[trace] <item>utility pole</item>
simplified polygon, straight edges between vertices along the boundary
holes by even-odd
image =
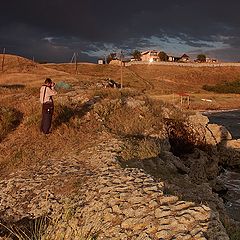
[[[78,71],[78,64],[77,59],[78,53],[74,52],[74,53],[70,62],[73,63],[74,61],[75,65],[75,72],[77,75]]]
[[[6,49],[4,47],[3,52],[2,63],[1,70],[3,73],[4,68],[5,54]]]
[[[121,90],[123,87],[123,60],[122,62],[123,58],[122,60],[123,56],[122,49],[120,55],[121,65]]]
[[[104,58],[105,64],[107,64],[107,55],[105,53]]]
[[[75,70],[76,76],[78,73],[78,66],[77,59],[78,53],[75,53]]]
[[[71,59],[70,63],[73,63],[73,61],[75,57],[75,51]]]

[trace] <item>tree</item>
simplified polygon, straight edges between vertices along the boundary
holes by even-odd
[[[161,53],[160,51],[158,55],[160,60],[161,61],[168,61],[168,56],[165,52],[161,51]]]
[[[197,57],[197,61],[200,62],[206,62],[206,55],[202,54],[199,54]]]
[[[137,50],[134,50],[131,54],[135,60],[141,61],[139,60],[141,60],[141,52]]]
[[[117,54],[115,53],[110,53],[107,57],[107,64],[108,64],[113,60],[117,59]]]

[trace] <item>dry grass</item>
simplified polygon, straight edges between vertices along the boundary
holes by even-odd
[[[0,142],[7,134],[15,129],[19,124],[21,120],[22,116],[22,114],[14,109],[13,108],[9,108],[0,106]]]
[[[124,140],[124,145],[122,146],[122,150],[120,156],[122,161],[124,162],[138,160],[143,160],[153,158],[155,158],[161,154],[162,148],[162,143],[161,139],[156,139],[148,137],[143,137],[139,138],[135,137],[130,137],[125,139]]]
[[[203,102],[199,98],[200,94],[206,94],[207,99],[213,94],[202,91],[202,86],[206,84],[211,85],[223,82],[232,82],[240,78],[240,67],[200,67],[196,68],[192,67],[156,65],[131,65],[133,66],[123,68],[123,83],[124,87],[129,87],[135,89],[140,92],[144,92],[152,96],[160,97],[164,94],[171,94],[175,93],[175,102],[179,102],[177,98],[177,94],[183,92],[191,93],[192,99],[192,109],[205,108],[209,109],[228,108],[235,108],[240,106],[240,101],[235,102],[236,98],[235,95],[230,95],[231,101],[219,98],[211,104]],[[56,82],[61,81],[71,83],[75,86],[79,86],[83,88],[96,87],[96,84],[110,78],[120,83],[120,67],[112,65],[103,65],[79,63],[78,68],[78,73],[75,72],[75,64],[36,64],[29,60],[16,56],[7,55],[5,63],[6,65],[6,72],[0,74],[0,84],[23,84],[27,86],[40,86],[46,77],[50,77]],[[225,96],[220,93],[219,96]],[[172,101],[172,95],[169,100]]]
[[[138,73],[141,77],[150,81],[154,85],[155,89],[164,89],[166,86],[168,90],[173,90],[179,92],[184,91],[188,91],[200,89],[204,84],[214,84],[225,81],[233,81],[239,79],[240,75],[240,67],[206,67],[196,68],[192,67],[172,66],[148,65],[144,66],[138,65],[134,65],[129,67],[133,71]],[[159,85],[159,87],[156,86]]]
[[[74,218],[74,211],[73,207],[66,205],[62,212],[58,214],[51,218],[47,216],[43,216],[35,219],[28,219],[26,218],[21,220],[16,223],[0,223],[1,235],[6,235],[7,239],[22,240],[66,240],[70,239],[89,240],[93,240],[97,239],[98,234],[102,231],[102,229],[107,227],[107,224],[103,224],[102,218],[101,214],[93,219],[88,216],[83,218],[81,216],[79,224],[75,224],[78,222],[78,219]]]
[[[154,99],[159,100],[176,105],[184,109],[196,110],[200,111],[201,110],[210,110],[231,109],[238,109],[240,106],[240,99],[239,94],[225,94],[205,93],[191,93],[190,95],[189,93],[190,99],[190,106],[189,104],[188,106],[186,101],[182,106],[180,102],[180,97],[178,94],[160,95],[156,95],[150,96]],[[206,101],[206,100],[210,100],[211,101]]]
[[[155,104],[151,104],[149,99],[139,96],[133,99],[131,94],[129,98],[125,95],[117,99],[112,100],[107,98],[102,101],[94,106],[94,111],[95,111],[105,127],[110,131],[120,136],[143,136],[147,134],[151,134],[158,133],[162,130],[163,126],[163,118],[162,114],[164,106],[163,102],[156,101]],[[158,111],[155,109],[158,108]]]
[[[30,167],[41,163],[41,159],[60,158],[68,154],[79,152],[83,149],[95,144],[97,140],[99,125],[94,116],[81,108],[83,106],[74,106],[71,102],[67,101],[62,105],[56,101],[53,125],[53,133],[49,135],[40,134],[39,128],[41,117],[41,106],[37,98],[29,93],[24,93],[24,89],[21,93],[17,93],[12,90],[8,97],[2,99],[2,104],[11,109],[13,105],[23,116],[19,125],[16,130],[12,132],[4,139],[0,145],[0,160],[2,177],[7,176],[7,174],[15,169]],[[26,101],[19,101],[19,98],[24,99],[25,97]],[[66,111],[71,112],[68,116]],[[36,89],[32,89],[33,93]],[[9,124],[11,127],[11,120]]]
[[[48,158],[55,156],[60,157],[66,153],[90,145],[96,133],[104,128],[111,132],[121,136],[144,136],[158,133],[163,128],[163,114],[168,115],[177,111],[169,111],[170,106],[168,102],[176,104],[179,100],[177,95],[161,95],[162,92],[180,90],[182,85],[188,90],[200,91],[201,84],[215,83],[223,80],[232,81],[238,78],[240,70],[236,67],[206,68],[194,68],[171,66],[133,66],[124,68],[124,84],[131,87],[120,91],[115,89],[92,90],[91,96],[98,95],[103,101],[95,104],[93,111],[84,107],[80,104],[67,101],[56,104],[53,126],[55,131],[50,136],[39,135],[39,127],[41,112],[40,105],[38,101],[39,87],[43,81],[45,76],[52,76],[57,80],[63,80],[68,83],[72,83],[74,88],[80,86],[84,83],[90,83],[94,85],[99,81],[109,77],[116,80],[120,80],[120,67],[111,65],[79,64],[78,75],[74,74],[74,64],[59,64],[35,65],[31,61],[18,57],[6,56],[7,73],[0,73],[0,89],[2,106],[13,109],[23,115],[20,126],[15,131],[8,135],[7,139],[3,141],[0,147],[0,152],[2,171],[10,170],[20,165],[25,166],[37,162],[44,156]],[[197,93],[191,95],[191,109],[215,109],[232,107],[236,108],[240,106],[238,95],[226,95]],[[144,101],[146,105],[132,108],[125,101],[130,97],[138,101]],[[141,96],[142,91],[147,92],[150,96],[154,95],[155,100],[150,100]],[[201,98],[212,99],[211,103],[201,101]],[[10,87],[5,87],[6,84],[11,85]]]

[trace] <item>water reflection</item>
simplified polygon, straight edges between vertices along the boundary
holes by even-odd
[[[229,171],[227,171],[221,175],[220,178],[224,181],[225,185],[228,189],[227,193],[223,196],[223,198],[225,201],[225,205],[227,210],[232,218],[238,221],[240,221],[240,210],[239,212],[240,206],[240,173],[233,172]]]
[[[221,176],[218,176],[224,181],[225,185],[228,189],[227,193],[223,196],[223,198],[225,202],[225,206],[230,216],[234,219],[238,221],[240,221],[240,173],[229,171],[224,172]],[[209,123],[214,123],[225,126],[231,134],[234,140],[235,139],[240,139],[240,110],[235,110],[233,111],[212,112],[208,112],[204,113],[209,119]]]
[[[222,125],[226,127],[232,135],[233,139],[237,139],[240,138],[240,110],[235,110],[233,111],[215,112],[206,112],[202,114],[206,115],[209,119],[210,123],[214,123]]]

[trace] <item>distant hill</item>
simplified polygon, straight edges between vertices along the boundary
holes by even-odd
[[[40,64],[26,58],[19,56],[15,55],[5,54],[3,68],[3,72],[2,69],[3,54],[0,54],[0,84],[16,84],[20,83],[23,84],[38,84],[43,82],[46,77],[53,77],[65,76],[70,75],[65,72],[63,72],[50,68],[48,68]]]
[[[35,71],[43,68],[40,64],[33,62],[33,61],[23,57],[14,55],[6,54],[5,55],[4,59],[3,72],[8,73],[22,73],[31,72],[35,72]],[[2,70],[2,68],[3,54],[0,54],[0,62],[1,68],[0,70]]]
[[[135,88],[141,91],[146,91],[150,94],[163,94],[185,92],[203,92],[202,85],[213,85],[224,82],[232,82],[240,79],[240,67],[236,66],[198,67],[167,65],[147,65],[132,65],[127,67],[123,67],[123,86],[128,87]],[[77,85],[86,86],[83,84],[94,86],[99,82],[101,82],[107,79],[112,79],[120,83],[121,79],[121,67],[114,65],[101,65],[89,63],[78,63],[76,73],[76,65],[72,63],[57,64],[53,63],[47,64],[40,64],[36,63],[31,60],[18,56],[5,54],[4,69],[3,73],[1,72],[2,54],[0,54],[0,83],[22,83],[39,84],[43,81],[45,77],[52,77],[54,81],[67,81]]]
[[[123,67],[123,85],[140,89],[141,90],[148,90],[152,93],[162,93],[181,92],[185,91],[192,92],[202,90],[202,86],[206,84],[212,85],[226,81],[227,82],[231,82],[240,79],[240,67],[235,66],[201,67],[196,68],[187,66],[153,65],[133,65],[128,67]],[[77,70],[77,76],[82,80],[92,81],[96,82],[99,80],[106,78],[110,78],[120,82],[121,76],[121,70],[119,66],[113,65],[83,64],[79,62]],[[66,72],[70,74],[76,74],[76,68],[75,64],[43,64],[48,68]]]

